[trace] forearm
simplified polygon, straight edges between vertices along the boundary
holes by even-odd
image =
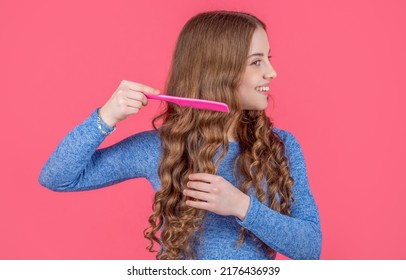
[[[238,221],[241,225],[249,230],[266,244],[273,249],[292,259],[319,259],[321,251],[321,238],[322,238],[317,210],[313,210],[313,217],[309,220],[286,216],[278,212],[271,209],[265,205],[260,203],[256,198],[251,197],[251,204],[246,217],[243,221]]]

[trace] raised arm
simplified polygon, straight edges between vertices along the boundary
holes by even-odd
[[[50,157],[44,166],[39,177],[39,183],[44,186],[54,191],[79,191],[95,189],[115,184],[128,179],[143,177],[148,178],[151,171],[151,167],[156,160],[154,157],[158,156],[159,143],[154,135],[153,131],[142,132],[129,137],[109,147],[96,150],[107,136],[102,133],[97,126],[97,110],[95,110],[90,117],[71,131],[61,142]],[[104,124],[105,130],[109,129]]]
[[[40,184],[54,191],[77,191],[94,189],[110,185],[132,178],[149,176],[146,161],[153,162],[153,154],[150,153],[151,147],[156,147],[155,139],[152,131],[140,133],[127,138],[120,142],[107,148],[96,150],[108,134],[112,132],[116,123],[139,111],[141,107],[147,105],[147,100],[142,92],[158,94],[158,91],[151,88],[134,82],[122,81],[117,90],[103,107],[93,112],[91,116],[75,128],[63,139],[44,166],[39,177]]]

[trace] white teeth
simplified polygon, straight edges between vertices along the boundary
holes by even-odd
[[[267,86],[263,86],[265,87],[256,87],[256,90],[259,91],[264,92],[265,91],[269,91],[269,87]]]

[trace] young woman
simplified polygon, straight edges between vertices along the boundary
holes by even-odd
[[[269,60],[270,49],[264,23],[252,15],[237,12],[217,11],[198,14],[186,23],[178,39],[165,91],[170,95],[219,101],[228,104],[231,113],[217,112],[177,106],[167,102],[166,111],[153,120],[154,129],[133,135],[110,147],[98,149],[103,140],[114,130],[117,123],[138,112],[147,102],[144,93],[159,94],[157,89],[130,81],[123,81],[105,105],[95,110],[90,117],[71,131],[62,141],[46,163],[40,175],[39,183],[55,191],[80,191],[100,188],[133,178],[145,177],[150,181],[156,193],[153,204],[153,213],[149,219],[150,227],[144,231],[151,243],[148,249],[153,252],[154,241],[160,246],[156,259],[274,259],[277,251],[293,259],[319,259],[321,249],[321,234],[318,210],[309,187],[304,158],[299,144],[293,135],[287,131],[275,128],[264,112],[267,107],[271,80],[277,76]],[[155,122],[163,117],[161,128],[156,127]]]

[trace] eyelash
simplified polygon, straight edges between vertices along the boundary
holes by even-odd
[[[250,65],[252,65],[258,66],[260,65],[255,63],[260,62],[261,62],[261,60],[257,60],[255,61]],[[273,56],[268,56],[268,60],[270,60],[272,57]]]

